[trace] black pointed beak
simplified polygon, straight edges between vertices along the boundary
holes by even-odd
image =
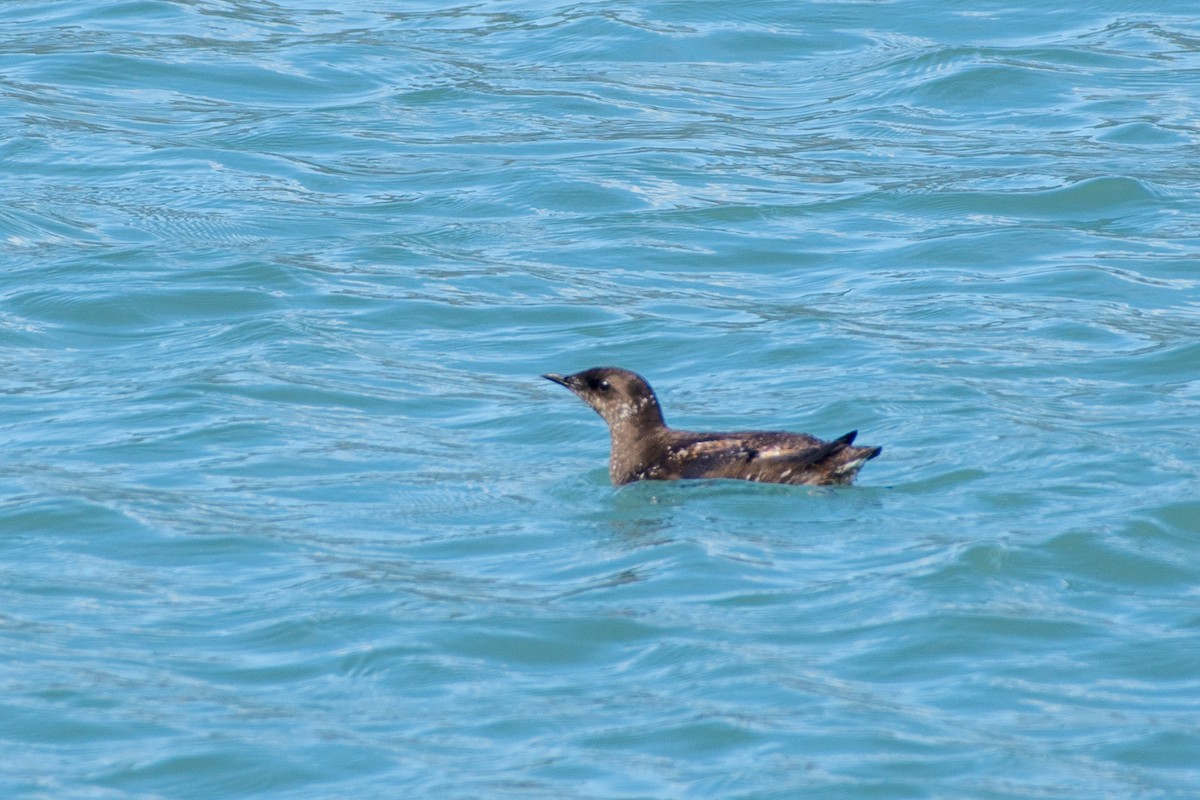
[[[570,376],[564,376],[553,373],[542,374],[541,377],[570,389],[572,388],[570,381]]]

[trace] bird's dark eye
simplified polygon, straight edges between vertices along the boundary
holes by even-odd
[[[610,390],[611,386],[606,379],[592,378],[588,383],[590,389],[601,392],[607,392]]]

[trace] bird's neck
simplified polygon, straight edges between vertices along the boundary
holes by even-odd
[[[610,476],[614,484],[623,484],[641,477],[649,477],[643,474],[648,466],[660,456],[668,430],[656,405],[651,413],[610,422],[611,447],[610,464]]]

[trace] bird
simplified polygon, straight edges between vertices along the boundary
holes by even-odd
[[[850,485],[865,462],[878,456],[883,447],[853,446],[858,431],[852,431],[828,442],[809,434],[777,431],[696,432],[673,429],[666,425],[658,398],[647,380],[637,373],[617,367],[595,367],[568,375],[549,373],[540,376],[572,391],[607,422],[611,436],[609,472],[614,487],[642,480],[669,480],[721,478],[796,485]]]

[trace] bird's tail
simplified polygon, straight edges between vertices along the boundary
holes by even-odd
[[[867,460],[877,457],[881,452],[883,447],[856,447],[851,445],[858,434],[856,430],[848,433],[830,442],[831,447],[828,454],[823,459],[832,466],[832,471],[840,480],[851,481]]]
[[[882,453],[884,447],[854,447],[852,444],[859,431],[852,431],[835,439],[822,448],[823,453],[815,459],[815,463],[826,465],[838,483],[852,481],[864,464]]]

